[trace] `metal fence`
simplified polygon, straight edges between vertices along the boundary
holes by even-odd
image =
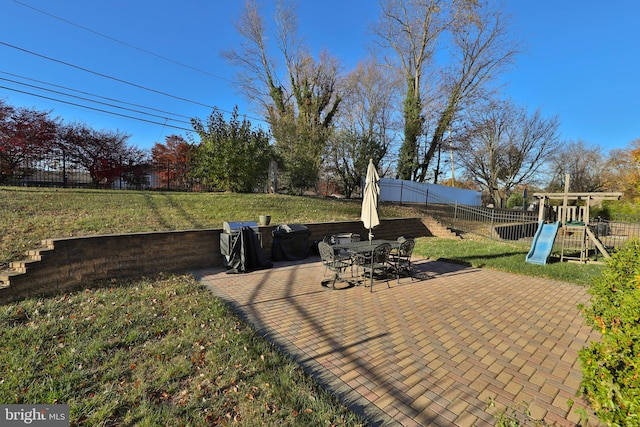
[[[522,209],[501,209],[464,205],[433,194],[429,194],[428,202],[424,205],[427,213],[435,218],[444,225],[459,233],[468,233],[499,240],[503,240],[531,244],[538,227],[538,211],[530,211]],[[627,217],[608,220],[600,218],[590,219],[588,225],[605,248],[618,248],[629,239],[640,238],[640,222],[638,218]],[[595,249],[593,242],[587,242],[588,249]],[[556,246],[562,245],[562,239],[556,239]]]
[[[106,182],[95,180],[87,169],[65,161],[64,157],[60,156],[22,165],[10,175],[0,175],[0,185],[81,188],[97,188],[184,191],[212,191],[211,186],[190,177],[188,166],[184,164],[160,163],[149,163],[135,166],[121,165],[116,173]],[[538,227],[538,212],[521,209],[515,210],[488,208],[463,204],[454,199],[443,196],[443,192],[425,190],[415,187],[411,196],[423,201],[418,205],[426,207],[426,213],[436,218],[444,225],[458,232],[470,233],[501,240],[531,242]],[[636,218],[628,218],[608,220],[598,218],[590,221],[590,226],[605,247],[615,248],[631,238],[640,238],[640,221]]]
[[[515,241],[530,245],[535,235],[538,225],[538,218],[537,213],[524,211],[511,211],[486,208],[464,206],[455,204],[430,204],[427,208],[427,212],[449,228],[464,233],[470,233],[499,240]],[[640,239],[640,223],[596,218],[589,221],[588,227],[592,230],[604,247],[608,249],[618,248],[631,239]],[[560,251],[563,244],[564,233],[554,243],[555,250]],[[586,248],[591,251],[596,251],[596,245],[587,238]]]
[[[202,191],[211,191],[210,186],[197,179],[191,178],[187,164],[160,163],[154,162],[137,165],[115,165],[113,170],[104,170],[93,176],[87,168],[65,161],[64,156],[56,156],[35,162],[23,163],[9,174],[5,171],[0,171],[0,185],[42,187],[79,188],[131,189],[140,190]]]
[[[520,210],[506,210],[462,205],[457,203],[449,204],[438,204],[432,203],[427,206],[427,213],[436,218],[444,225],[456,231],[475,234],[495,239],[514,241],[533,238],[537,229],[538,223],[537,213]]]
[[[538,214],[524,209],[516,210],[487,208],[460,203],[455,199],[444,196],[445,192],[441,191],[430,191],[426,188],[423,190],[417,187],[413,190],[415,195],[425,201],[419,205],[426,207],[426,213],[432,216],[445,226],[457,232],[477,234],[488,238],[514,241],[531,238],[535,235],[538,223]],[[419,195],[420,190],[425,194]]]
[[[636,222],[628,222],[633,218],[629,218],[629,221],[621,220],[607,220],[598,218],[592,221],[592,228],[599,239],[605,247],[612,248],[620,247],[623,244],[629,239],[640,239],[640,223]]]

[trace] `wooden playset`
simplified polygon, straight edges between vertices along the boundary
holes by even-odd
[[[598,192],[572,193],[568,192],[569,182],[568,174],[565,179],[565,193],[534,193],[533,196],[539,199],[539,228],[533,241],[531,250],[527,258],[527,262],[543,264],[547,259],[556,238],[561,237],[561,261],[577,261],[585,263],[589,260],[589,248],[594,247],[606,258],[610,257],[606,248],[593,230],[593,226],[590,222],[590,207],[594,201],[619,200],[623,193],[618,192]],[[562,200],[562,205],[551,206],[550,200]]]

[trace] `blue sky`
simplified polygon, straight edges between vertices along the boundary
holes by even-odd
[[[190,129],[189,117],[207,118],[213,106],[229,112],[237,104],[241,113],[249,115],[254,125],[261,125],[259,119],[233,88],[236,71],[219,57],[221,51],[239,42],[233,24],[237,20],[243,2],[239,0],[186,0],[181,2],[165,0],[111,0],[107,2],[80,0],[0,0],[0,98],[12,105],[48,110],[67,121],[82,121],[97,129],[118,129],[131,135],[130,144],[146,148],[172,134],[186,135],[187,131],[166,126]],[[640,138],[640,86],[637,79],[640,56],[640,28],[635,21],[640,14],[640,1],[618,0],[606,3],[592,0],[504,0],[504,11],[511,16],[512,33],[522,40],[525,49],[514,68],[502,77],[505,96],[530,109],[541,108],[545,116],[558,115],[563,139],[580,140],[604,149],[625,148],[633,139]],[[348,70],[367,55],[368,26],[378,15],[377,0],[299,0],[300,33],[315,52],[326,48]],[[16,83],[9,80],[66,92],[70,89],[129,103],[126,108],[149,112],[151,116],[71,98]],[[16,90],[138,117],[156,124],[116,116],[21,93]],[[90,97],[76,92],[77,96]]]

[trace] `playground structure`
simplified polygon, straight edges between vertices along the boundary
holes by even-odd
[[[598,233],[594,231],[595,225],[590,223],[590,208],[593,201],[619,200],[623,193],[615,192],[569,193],[568,188],[569,178],[567,174],[565,181],[565,193],[534,193],[533,196],[539,199],[538,229],[535,235],[529,252],[526,257],[526,262],[536,264],[546,264],[558,235],[561,239],[561,261],[578,261],[582,263],[589,261],[589,250],[592,246],[606,258],[610,257],[609,253],[598,237]],[[550,200],[563,200],[562,205],[550,206]]]

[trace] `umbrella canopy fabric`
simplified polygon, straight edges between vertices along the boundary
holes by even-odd
[[[371,241],[373,237],[371,230],[375,227],[380,224],[380,222],[377,208],[380,189],[378,184],[379,180],[378,174],[371,158],[368,166],[363,195],[361,217],[364,227],[369,230],[369,240]]]

